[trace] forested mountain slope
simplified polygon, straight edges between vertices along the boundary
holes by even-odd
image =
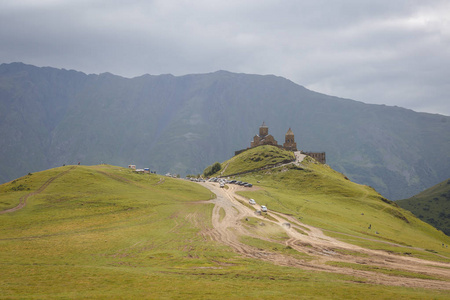
[[[450,236],[450,178],[410,198],[397,201],[398,205],[405,209],[409,210],[412,212],[422,220],[443,231],[446,235]]]
[[[36,67],[19,63],[0,64],[0,183],[35,171],[70,163],[97,164],[102,162],[124,166],[132,163],[164,173],[201,173],[206,166],[216,161],[225,161],[237,150],[247,147],[263,121],[269,126],[269,131],[282,145],[287,128],[292,128],[299,149],[307,151],[326,151],[328,164],[354,181],[369,185],[390,199],[406,198],[450,177],[450,117],[417,112],[397,107],[365,104],[361,102],[329,96],[314,92],[281,77],[239,74],[223,71],[207,74],[179,76],[165,75],[156,76],[146,75],[130,79],[109,74],[89,75],[80,72]]]

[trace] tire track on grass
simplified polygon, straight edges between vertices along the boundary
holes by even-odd
[[[211,202],[215,204],[213,211],[212,220],[213,229],[208,232],[209,237],[213,240],[229,246],[236,252],[247,257],[268,261],[278,265],[294,267],[315,271],[321,271],[352,276],[361,283],[394,286],[401,286],[415,288],[426,288],[440,290],[450,290],[450,274],[448,270],[449,264],[442,262],[435,262],[416,258],[399,256],[377,250],[368,249],[346,243],[325,235],[321,229],[301,223],[290,216],[280,213],[271,213],[272,217],[276,219],[273,223],[278,224],[285,229],[289,237],[283,244],[297,251],[308,254],[313,260],[299,259],[286,255],[249,246],[239,241],[239,236],[245,235],[252,236],[243,227],[240,220],[248,216],[256,217],[251,210],[234,199],[242,197],[235,194],[235,187],[226,191],[213,184],[206,183],[202,185],[208,188],[218,196]],[[434,279],[428,279],[398,275],[389,275],[373,271],[329,265],[328,262],[341,262],[366,265],[370,266],[410,272],[435,277]],[[341,249],[361,253],[362,257],[339,253]],[[298,232],[293,228],[307,228],[308,232],[304,234]],[[224,209],[226,214],[224,218],[220,220],[220,208]],[[288,219],[290,226],[283,226]],[[261,237],[253,236],[257,238],[265,239]]]
[[[49,179],[40,187],[35,191],[25,195],[20,198],[19,203],[17,206],[12,208],[1,211],[0,210],[0,215],[17,211],[25,207],[27,202],[27,199],[33,196],[37,195],[42,192],[56,179],[66,174],[75,168],[76,168],[76,166],[72,166],[72,167],[65,171],[60,173],[53,177]]]

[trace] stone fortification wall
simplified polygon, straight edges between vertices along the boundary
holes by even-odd
[[[326,153],[324,152],[303,152],[302,150],[302,154],[308,155],[309,156],[313,158],[319,162],[323,164],[326,164]]]

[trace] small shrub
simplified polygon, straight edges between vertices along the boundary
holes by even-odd
[[[221,168],[221,164],[219,162],[215,162],[213,165],[209,166],[204,170],[203,174],[205,177],[209,177],[209,176],[218,172]]]
[[[13,187],[9,190],[16,191],[22,191],[27,189],[28,188],[24,185],[20,184],[21,185]],[[28,189],[29,191],[29,188]]]
[[[430,249],[426,249],[424,250],[432,253],[439,253],[437,251]]]

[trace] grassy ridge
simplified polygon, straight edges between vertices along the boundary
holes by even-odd
[[[270,209],[293,215],[300,219],[304,222],[328,230],[327,234],[334,235],[349,242],[375,249],[383,249],[400,253],[406,253],[425,258],[450,261],[450,249],[442,247],[442,243],[450,245],[450,238],[429,225],[421,221],[408,211],[402,209],[393,202],[382,197],[371,187],[356,184],[348,180],[344,175],[333,170],[326,165],[319,164],[307,157],[301,167],[289,166],[239,176],[239,180],[250,182],[260,181],[261,190],[241,192],[244,196],[255,199],[258,203],[267,205]],[[409,247],[417,247],[431,251],[412,251]],[[390,245],[386,243],[393,243],[405,246],[404,248]],[[333,232],[344,233],[348,236],[337,235]],[[448,258],[436,256],[435,252]]]
[[[215,174],[217,175],[219,174],[223,176],[249,171],[261,168],[268,165],[272,165],[284,162],[294,161],[295,157],[293,152],[278,148],[273,146],[264,145],[258,147],[252,148],[226,161],[221,164],[222,168]]]
[[[199,202],[213,197],[209,191],[194,183],[153,175],[142,175],[133,173],[127,169],[110,166],[77,167],[64,167],[37,173],[20,179],[16,182],[0,186],[7,208],[14,206],[22,194],[36,190],[48,180],[68,170],[64,175],[57,178],[42,192],[29,198],[26,207],[13,213],[0,215],[0,298],[72,298],[97,298],[101,299],[122,298],[195,298],[200,299],[223,298],[278,299],[282,297],[313,297],[317,299],[329,299],[332,294],[334,298],[359,299],[368,294],[375,298],[397,298],[422,299],[430,296],[445,299],[447,292],[363,284],[361,278],[277,266],[257,260],[248,259],[238,256],[230,249],[212,241],[207,233],[211,226],[212,204]],[[276,245],[253,239],[246,239],[255,246],[273,250]],[[31,188],[26,191],[11,191],[12,184],[25,184]],[[290,249],[278,248],[273,251],[294,255]]]

